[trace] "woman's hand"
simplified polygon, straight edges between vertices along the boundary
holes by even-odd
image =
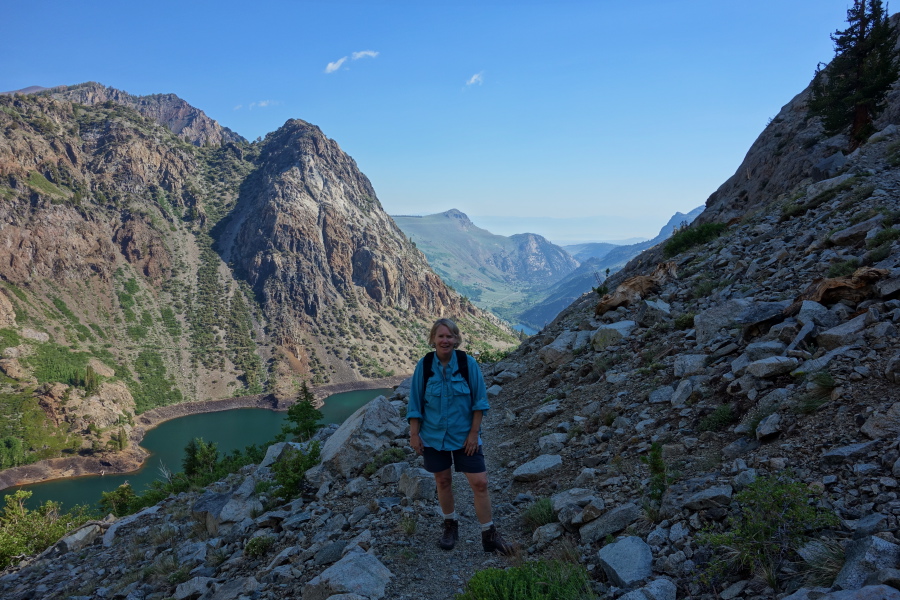
[[[422,439],[418,433],[414,433],[410,435],[410,445],[418,455],[422,455],[424,450],[424,444]]]
[[[469,433],[466,439],[464,446],[464,450],[467,456],[472,456],[477,452],[478,448],[478,431],[474,431]]]

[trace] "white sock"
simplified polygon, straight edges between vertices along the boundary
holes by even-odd
[[[454,510],[454,512],[447,514],[443,514],[443,518],[446,520],[458,520],[458,518],[456,513]]]
[[[493,521],[489,521],[489,522],[481,524],[481,528],[483,532],[489,530],[493,525]]]

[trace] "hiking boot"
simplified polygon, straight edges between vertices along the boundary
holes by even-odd
[[[443,532],[439,541],[439,548],[446,550],[450,550],[454,548],[458,538],[458,521],[451,519],[444,519]]]
[[[482,532],[482,541],[484,552],[496,552],[508,556],[515,554],[520,547],[516,544],[507,542],[496,529],[493,524],[488,530]]]

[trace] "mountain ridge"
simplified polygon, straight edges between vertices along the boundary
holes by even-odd
[[[510,322],[515,322],[516,315],[503,310],[510,297],[527,297],[532,290],[546,287],[577,267],[577,262],[567,253],[538,234],[526,233],[504,236],[497,235],[477,226],[463,213],[455,208],[441,213],[419,217],[393,216],[394,220],[407,236],[424,252],[433,268],[456,289],[484,308],[493,308],[494,312]]]

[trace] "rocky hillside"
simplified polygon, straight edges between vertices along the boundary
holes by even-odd
[[[432,268],[452,286],[482,308],[489,310],[511,322],[518,322],[521,309],[514,310],[510,308],[514,304],[530,306],[535,295],[573,271],[579,264],[566,251],[536,234],[526,233],[507,236],[496,235],[478,227],[462,212],[454,209],[443,213],[424,216],[394,216],[394,221],[428,258]]]
[[[174,96],[137,97],[93,83],[23,95],[0,95],[0,336],[3,427],[0,436],[14,457],[0,456],[0,468],[69,452],[96,453],[129,445],[134,415],[166,404],[273,392],[281,398],[293,397],[301,378],[317,384],[361,381],[408,373],[421,352],[428,323],[440,315],[454,315],[473,332],[473,340],[484,347],[508,344],[515,340],[496,318],[486,315],[445,286],[381,208],[370,183],[338,146],[313,126],[294,120],[259,143],[249,144]]]
[[[704,208],[699,207],[686,214],[676,212],[653,239],[642,242],[608,248],[609,244],[603,243],[581,244],[573,256],[581,262],[578,268],[548,287],[544,288],[532,304],[523,310],[520,316],[521,322],[539,329],[550,322],[564,309],[583,294],[588,292],[598,285],[598,280],[605,280],[608,273],[616,273],[629,261],[643,252],[666,241],[678,227],[692,223]]]

